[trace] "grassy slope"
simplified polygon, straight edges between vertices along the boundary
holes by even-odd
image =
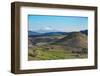
[[[79,54],[75,53],[71,53],[71,52],[67,50],[67,51],[63,48],[57,48],[59,49],[54,48],[54,49],[47,50],[43,47],[39,47],[38,46],[38,50],[36,46],[36,48],[32,48],[30,49],[29,50],[28,60],[49,60],[62,59],[70,59],[81,58],[85,58],[88,56],[85,54],[81,55],[81,57],[79,57]],[[32,56],[32,53],[33,49],[37,50],[34,52],[36,52],[36,56],[34,56],[36,57]]]

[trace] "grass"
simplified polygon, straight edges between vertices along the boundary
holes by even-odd
[[[57,46],[57,48],[50,49],[44,48],[48,46],[36,46],[32,48],[29,48],[28,59],[29,60],[50,60],[63,59],[69,59],[82,58],[86,58],[87,56],[87,54],[82,54],[80,58],[79,55],[80,54],[74,53],[70,52],[72,51],[66,50],[64,49],[66,48],[62,48]],[[35,50],[34,54],[35,53],[36,53],[35,57],[33,54],[33,50]],[[55,46],[54,45],[54,47],[55,47]]]

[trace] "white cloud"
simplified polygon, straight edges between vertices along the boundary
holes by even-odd
[[[48,30],[54,30],[50,27],[46,27],[43,29]]]

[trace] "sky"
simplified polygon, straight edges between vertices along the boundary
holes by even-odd
[[[29,26],[28,30],[31,31],[39,32],[37,31],[41,30],[49,30],[53,31],[66,32],[71,32],[75,31],[86,30],[87,29],[88,21],[88,17],[81,17],[75,16],[77,17],[73,16],[53,16],[47,15],[49,16],[45,15],[28,15],[28,28]]]

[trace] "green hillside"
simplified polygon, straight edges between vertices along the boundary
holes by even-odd
[[[75,32],[71,33],[69,35],[65,35],[61,36],[61,35],[54,37],[56,36],[49,36],[47,37],[43,36],[45,37],[40,37],[33,39],[35,43],[36,44],[31,44],[34,45],[30,48],[29,46],[28,59],[29,60],[48,60],[63,59],[72,59],[83,58],[87,58],[88,51],[87,46],[88,45],[87,42],[87,37],[86,35],[79,32]],[[35,41],[37,40],[38,42],[36,43]],[[29,40],[31,41],[33,40]],[[33,42],[29,42],[31,43]],[[50,41],[52,42],[49,42]]]

